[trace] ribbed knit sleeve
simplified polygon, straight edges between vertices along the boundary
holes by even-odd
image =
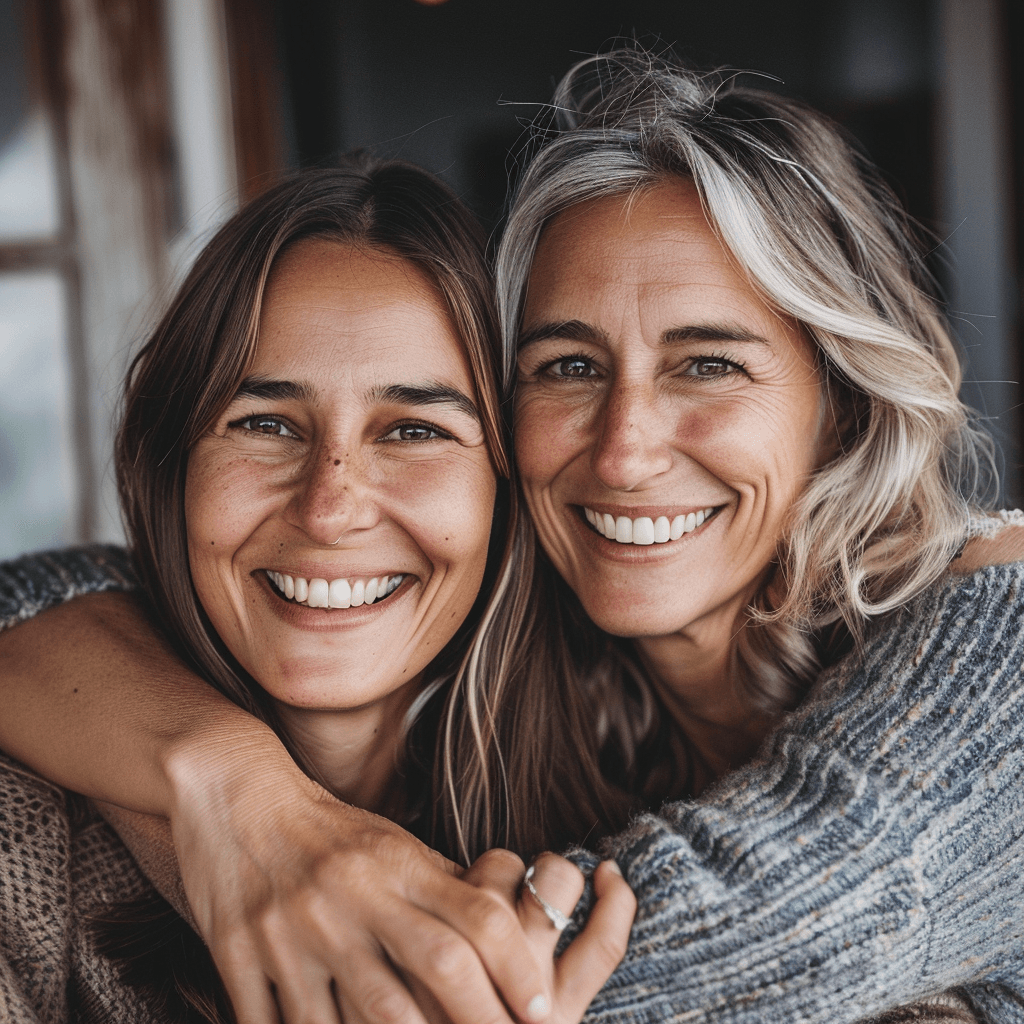
[[[843,1024],[960,984],[986,1020],[1024,1022],[1024,755],[1024,565],[993,566],[965,577],[949,576],[884,627],[874,629],[863,650],[823,675],[810,699],[771,737],[756,762],[722,780],[699,800],[668,805],[659,816],[645,815],[609,845],[640,900],[627,958],[591,1006],[587,1022],[804,1022]]]
[[[82,594],[102,591],[132,589],[136,583],[127,552],[122,548],[111,545],[93,545],[28,555],[0,564],[0,630],[31,618],[42,611]]]

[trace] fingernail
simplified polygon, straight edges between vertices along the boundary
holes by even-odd
[[[621,877],[623,872],[615,860],[610,860],[606,862],[609,866],[609,869]]]
[[[528,1019],[535,1021],[540,1021],[545,1019],[550,1013],[550,1005],[548,999],[542,994],[537,994],[529,1003],[526,1009],[526,1015]]]

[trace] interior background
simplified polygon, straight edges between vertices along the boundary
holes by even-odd
[[[1024,498],[1019,374],[1024,194],[1024,6],[1012,0],[816,0],[692,2],[688,0],[516,0],[458,0],[429,4],[408,0],[0,0],[0,541],[0,557],[63,543],[120,537],[109,454],[118,385],[128,358],[173,283],[217,224],[287,168],[330,164],[339,152],[361,147],[419,163],[443,175],[492,228],[499,224],[513,150],[528,119],[569,64],[624,37],[668,47],[697,64],[758,72],[762,85],[805,98],[853,130],[936,241],[931,260],[943,283],[968,366],[967,401],[984,411],[1004,450],[1007,502]]]

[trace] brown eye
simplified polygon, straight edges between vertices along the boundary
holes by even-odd
[[[249,432],[292,438],[298,437],[281,419],[271,416],[253,416],[241,421],[236,425]]]
[[[740,368],[729,360],[713,358],[695,359],[687,368],[684,375],[705,378],[720,377],[735,372]]]
[[[412,424],[404,424],[393,428],[389,433],[385,435],[384,439],[411,442],[423,442],[451,436],[433,426],[420,423]]]
[[[559,360],[550,365],[550,371],[556,376],[566,378],[584,378],[596,375],[596,372],[589,360],[581,357],[572,357]]]

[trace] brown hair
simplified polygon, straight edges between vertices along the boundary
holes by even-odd
[[[335,169],[304,172],[287,179],[260,196],[225,224],[202,252],[152,336],[131,364],[125,387],[124,415],[116,438],[115,459],[122,512],[140,580],[160,626],[185,661],[236,703],[266,720],[271,714],[262,693],[240,668],[207,621],[190,578],[184,509],[185,479],[190,450],[228,404],[254,359],[264,290],[275,259],[297,241],[315,237],[380,249],[415,264],[435,283],[445,301],[470,363],[486,441],[498,474],[507,477],[508,469],[499,404],[493,308],[481,229],[459,200],[437,179],[413,165],[362,158]]]
[[[410,164],[356,157],[335,169],[302,172],[266,191],[225,224],[202,252],[149,340],[132,362],[125,385],[124,413],[116,441],[116,468],[122,511],[136,567],[154,621],[186,663],[236,703],[272,725],[277,724],[264,691],[235,661],[204,613],[191,581],[184,508],[186,475],[190,451],[228,405],[251,366],[256,350],[264,291],[275,259],[291,246],[310,237],[363,246],[397,256],[421,269],[439,290],[470,364],[485,440],[497,474],[507,478],[509,467],[498,390],[500,376],[496,322],[482,230],[460,201],[437,178]],[[177,1019],[226,1020],[231,1016],[211,961],[191,929],[156,896],[131,905],[112,907],[95,925],[102,949],[120,963],[124,981],[147,993]],[[412,768],[432,763],[438,717],[456,661],[466,647],[477,617],[473,612],[427,671],[428,687],[416,706],[420,716],[407,735]],[[429,799],[430,772],[405,771],[410,812],[427,811],[417,830],[425,836],[447,808]],[[505,541],[504,507],[497,516],[484,594]]]

